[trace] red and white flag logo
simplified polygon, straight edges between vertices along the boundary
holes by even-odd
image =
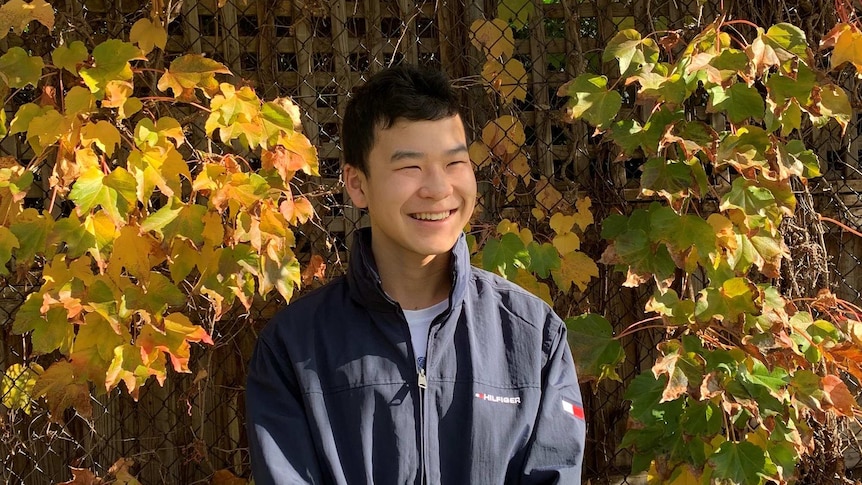
[[[567,401],[564,398],[562,401],[562,406],[565,412],[569,414],[574,417],[578,418],[582,420],[585,419],[584,412],[582,407]]]

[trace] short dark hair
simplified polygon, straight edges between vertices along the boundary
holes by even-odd
[[[363,86],[356,88],[347,104],[342,126],[341,137],[343,144],[343,163],[353,166],[367,175],[367,158],[373,146],[375,129],[388,129],[400,119],[415,121],[434,121],[459,114],[459,105],[456,94],[448,77],[442,72],[404,64],[394,67],[388,68],[373,75]]]

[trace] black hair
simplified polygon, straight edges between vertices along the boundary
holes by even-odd
[[[343,159],[345,164],[353,166],[367,175],[367,158],[373,146],[375,129],[388,129],[400,119],[415,121],[434,121],[459,114],[459,106],[456,94],[447,76],[442,72],[403,64],[398,66],[385,69],[372,76],[363,86],[356,88],[347,104],[342,125]]]

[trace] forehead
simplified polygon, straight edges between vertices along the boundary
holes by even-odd
[[[464,125],[459,115],[456,115],[435,120],[408,120],[403,118],[397,119],[390,127],[374,126],[374,141],[370,151],[372,155],[383,155],[397,151],[412,151],[432,155],[439,153],[449,152],[462,146],[466,147],[466,134]]]

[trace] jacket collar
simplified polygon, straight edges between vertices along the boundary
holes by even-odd
[[[383,290],[376,264],[371,248],[371,228],[364,228],[356,231],[347,273],[347,277],[350,295],[359,305],[366,307],[370,310],[392,312],[396,311],[398,307],[396,302],[389,297]],[[451,250],[452,256],[451,260],[452,284],[449,300],[449,310],[455,308],[463,301],[471,268],[468,248],[464,234],[462,233]]]

